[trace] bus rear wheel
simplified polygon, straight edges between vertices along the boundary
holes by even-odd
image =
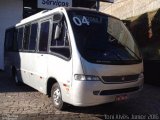
[[[65,110],[66,106],[67,108],[67,103],[63,102],[62,97],[62,95],[60,87],[58,83],[54,83],[56,84],[53,84],[51,91],[51,98],[54,105],[56,109],[61,110]]]

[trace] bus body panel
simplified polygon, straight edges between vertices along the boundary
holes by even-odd
[[[143,77],[139,77],[135,80],[132,80],[132,78],[129,82],[113,83],[104,83],[101,77],[104,76],[122,76],[133,75],[137,74],[141,75],[143,71],[143,63],[131,65],[107,65],[90,63],[85,60],[79,56],[79,61],[73,61],[74,65],[74,74],[80,74],[97,76],[101,79],[98,81],[91,80],[85,81],[79,81],[74,79],[74,75],[73,78],[71,96],[71,103],[69,104],[72,104],[76,106],[88,106],[97,105],[109,102],[112,102],[116,100],[116,96],[121,95],[126,95],[130,97],[134,97],[138,94],[134,94],[138,91],[142,89],[144,81],[144,79]],[[129,93],[125,91],[118,94],[104,95],[94,95],[93,92],[99,91],[99,94],[101,91],[112,90],[127,89],[130,88],[137,88],[137,89],[130,92]],[[79,66],[80,64],[82,69],[83,67],[83,71],[76,69],[78,63],[79,62]]]
[[[143,79],[139,79],[138,81],[129,83],[117,84],[105,84],[101,82],[103,81],[76,81],[76,79],[73,83],[72,94],[72,104],[76,106],[88,106],[97,105],[109,102],[113,102],[115,101],[117,96],[122,95],[127,95],[129,97],[133,97],[137,95],[138,94],[134,94],[138,91],[139,90],[131,92],[127,93],[126,92],[118,94],[108,95],[94,95],[93,92],[95,91],[99,91],[99,94],[102,91],[109,90],[113,90],[129,88],[138,87],[140,91],[142,89]]]
[[[72,59],[68,60],[65,60],[61,58],[59,58],[54,55],[48,55],[48,59],[47,63],[49,63],[47,72],[48,74],[47,76],[55,79],[59,83],[61,90],[62,94],[62,98],[65,102],[69,102],[71,95],[70,97],[70,92],[72,80]]]
[[[48,64],[47,59],[48,55],[46,54],[30,53],[25,52],[21,52],[19,55],[20,66],[21,76],[24,83],[42,92],[42,93],[46,93],[46,88],[45,90],[47,75],[47,70]]]
[[[20,72],[21,70],[21,76],[24,83],[40,91],[45,94],[47,94],[47,82],[49,78],[54,78],[59,84],[62,90],[62,94],[64,94],[64,100],[65,98],[66,92],[68,95],[68,88],[70,88],[72,77],[72,59],[68,61],[66,61],[61,58],[56,57],[55,55],[47,54],[35,53],[37,54],[24,53],[20,53],[21,63]],[[68,86],[64,86],[65,83]],[[63,73],[62,71],[63,69]]]
[[[87,75],[96,75],[101,77],[102,76],[117,76],[124,75],[122,76],[129,75],[139,74],[143,72],[143,63],[138,64],[126,65],[116,65],[100,64],[96,64],[88,62],[84,59],[82,57],[81,61],[82,59],[83,70],[84,68],[84,73]]]

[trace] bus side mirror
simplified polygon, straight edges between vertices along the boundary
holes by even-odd
[[[62,13],[58,12],[59,13],[55,13],[53,16],[53,23],[60,23],[62,21],[63,15]]]
[[[56,40],[60,38],[62,27],[62,23],[61,22],[56,25],[54,38]]]
[[[57,24],[55,30],[54,39],[57,39],[55,40],[59,39],[59,38],[61,34],[62,26],[62,21],[61,23],[63,16],[64,15],[60,12],[58,12],[54,14],[53,17],[53,23]]]

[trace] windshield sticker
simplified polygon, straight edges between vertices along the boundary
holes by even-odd
[[[87,25],[88,26],[92,24],[90,23],[101,24],[102,22],[102,18],[101,17],[91,16],[86,16],[78,15],[74,15],[76,16],[72,16],[74,17],[72,18],[74,23],[78,26]]]
[[[88,20],[85,16],[81,17],[81,18],[77,16],[73,17],[73,19],[74,23],[78,26],[83,26],[81,25],[85,24],[89,26],[90,24]]]

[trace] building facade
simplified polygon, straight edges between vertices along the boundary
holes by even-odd
[[[23,0],[1,0],[0,3],[0,69],[3,69],[4,67],[4,44],[5,32],[6,28],[10,27],[14,25],[18,22],[24,17],[22,17],[23,15]]]
[[[160,8],[160,0],[118,0],[113,3],[101,2],[100,7],[100,11],[101,11],[108,14],[112,15],[124,20],[124,19],[129,18],[135,16],[141,15],[141,14],[155,10]]]

